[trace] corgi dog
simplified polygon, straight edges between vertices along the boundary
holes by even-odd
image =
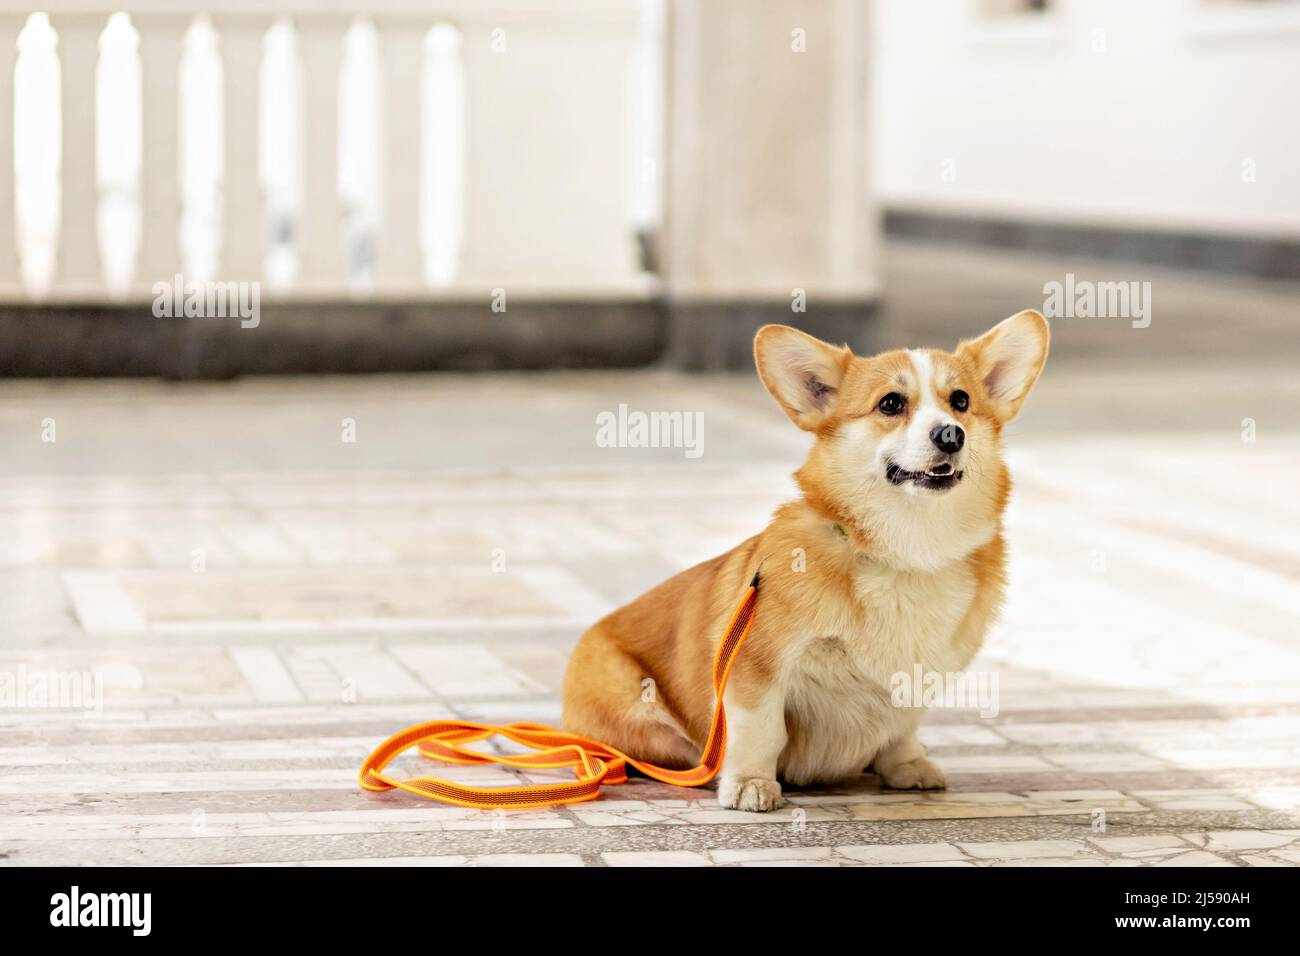
[[[939,789],[946,780],[915,735],[925,709],[893,705],[890,680],[898,673],[957,673],[974,658],[999,610],[1006,586],[1003,514],[1012,485],[1003,458],[1003,429],[1019,412],[1047,360],[1050,328],[1040,312],[1023,310],[952,352],[900,349],[865,358],[784,325],[766,325],[755,334],[754,355],[761,382],[794,424],[815,436],[807,459],[795,476],[802,496],[780,507],[765,530],[724,554],[686,570],[599,621],[581,637],[572,654],[564,680],[563,721],[566,729],[610,744],[634,757],[672,768],[692,768],[700,758],[714,708],[711,669],[715,649],[739,597],[761,566],[761,582],[750,636],[734,662],[724,697],[728,736],[717,788],[722,807],[765,812],[783,805],[781,782],[795,787],[838,782],[872,769],[890,789]]]

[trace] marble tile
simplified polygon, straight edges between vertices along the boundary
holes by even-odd
[[[1249,866],[1266,867],[1286,867],[1300,863],[1300,852],[1297,852],[1290,861],[1277,856],[1248,853],[1242,854],[1237,858],[1241,864]]]
[[[1280,848],[1300,844],[1300,833],[1295,832],[1238,830],[1240,831],[1218,831],[1183,835],[1187,841],[1210,851],[1229,851]]]
[[[230,866],[249,866],[330,868],[423,867],[461,867],[469,865],[471,859],[462,855],[443,855],[445,856],[348,858],[281,862],[226,864]]]
[[[709,851],[709,855],[716,864],[772,863],[824,861],[830,862],[832,852],[830,847],[787,847],[744,849],[722,849]]]
[[[967,803],[957,800],[940,802],[923,800],[912,803],[876,806],[861,804],[849,808],[849,818],[860,821],[889,820],[913,820],[966,819],[1012,817],[1027,817],[1035,815],[1033,810],[1023,802],[1011,803],[991,803],[977,802]]]
[[[155,383],[0,383],[0,441],[39,406],[57,400],[62,421],[94,422],[95,447],[80,447],[61,427],[58,466],[26,473],[0,455],[0,676],[24,667],[104,676],[103,709],[0,706],[0,838],[16,863],[109,863],[127,850],[142,862],[238,862],[252,840],[293,866],[639,866],[1300,866],[1300,648],[1295,594],[1294,449],[1276,429],[1249,450],[1253,493],[1226,501],[1214,476],[1242,464],[1240,443],[1197,427],[1133,433],[1129,422],[1047,435],[1029,421],[1012,442],[1017,491],[1007,514],[1012,583],[1003,620],[971,667],[1000,675],[998,716],[942,709],[927,716],[919,735],[950,779],[948,792],[888,792],[872,774],[832,787],[786,792],[788,806],[768,815],[720,809],[715,794],[635,778],[588,803],[551,809],[486,813],[357,788],[356,766],[375,744],[401,727],[446,716],[489,723],[561,721],[559,691],[572,642],[609,608],[752,535],[787,496],[803,441],[746,377],[686,377],[658,371],[566,376],[437,376],[237,382],[180,389]],[[633,403],[703,408],[714,425],[708,458],[697,463],[611,455],[592,446],[590,415],[616,394]],[[407,754],[391,770],[498,787],[564,774],[445,766]],[[1065,415],[1092,379],[1051,379],[1035,397]],[[339,458],[336,420],[362,414],[366,454]],[[1123,474],[1108,465],[1117,453],[1135,465]],[[1106,812],[1107,832],[1090,831],[1096,810]],[[1291,382],[1268,393],[1291,406]],[[202,548],[205,570],[191,571],[194,548]]]
[[[579,855],[566,853],[539,853],[527,854],[502,853],[494,854],[419,856],[348,858],[235,865],[247,865],[293,867],[336,867],[341,868],[372,867],[500,867],[504,868],[527,867],[580,867],[585,864]]]
[[[253,694],[239,669],[223,647],[212,646],[186,647],[183,653],[151,642],[143,646],[127,646],[115,640],[103,640],[81,647],[53,649],[38,653],[9,653],[0,648],[0,673],[17,674],[21,668],[59,674],[95,674],[102,683],[103,707],[106,712],[143,705],[161,712],[175,705],[252,704]],[[46,713],[53,714],[53,709],[43,708]]]
[[[966,855],[957,847],[946,843],[920,844],[838,846],[833,849],[836,856],[863,863],[880,864],[952,862],[967,860]]]
[[[970,861],[927,861],[929,862],[897,863],[876,864],[881,866],[895,868],[939,867],[940,868],[972,868],[978,865]]]
[[[1033,857],[1014,859],[1002,859],[990,861],[986,865],[990,867],[1002,868],[1051,867],[1090,867],[1097,868],[1107,866],[1109,861],[1095,858],[1049,857]],[[1134,862],[1128,861],[1113,861],[1117,863],[1121,862],[1134,866],[1139,865]]]
[[[628,827],[632,826],[681,824],[685,822],[678,817],[649,810],[614,812],[604,809],[573,809],[572,813],[583,825],[593,827]]]
[[[1252,809],[1252,804],[1245,799],[1245,795],[1239,795],[1226,791],[1168,790],[1170,791],[1134,791],[1133,796],[1159,809],[1174,811],[1242,811]]]
[[[1085,845],[1081,841],[1065,840],[1041,840],[1039,841],[1023,841],[976,843],[972,844],[960,843],[956,845],[970,856],[982,859],[1020,859],[1061,857],[1069,858],[1086,851]]]
[[[289,667],[296,677],[300,675],[310,690],[310,698],[324,702],[354,703],[401,699],[428,699],[431,695],[430,688],[384,645],[378,644],[299,644],[288,653]]]
[[[1068,769],[1090,772],[1108,772],[1162,770],[1170,767],[1171,763],[1151,754],[1140,753],[1102,752],[1079,752],[1073,753],[1052,752],[1044,754],[1043,759],[1051,764]]]
[[[417,644],[404,642],[391,645],[391,653],[402,665],[442,697],[479,699],[544,693],[544,687],[510,666],[494,651],[484,647],[465,644]]]
[[[1232,861],[1205,851],[1193,851],[1168,857],[1152,863],[1153,866],[1162,867],[1229,867],[1235,865]]]
[[[585,864],[579,855],[567,853],[537,853],[533,854],[513,853],[504,854],[485,854],[475,855],[468,858],[468,865],[482,867],[581,867]]]
[[[319,789],[350,790],[357,789],[356,768],[317,770],[222,770],[182,771],[162,773],[132,769],[129,773],[104,771],[50,774],[39,772],[7,772],[0,775],[0,794],[19,794],[49,792],[65,794],[156,793],[247,792],[251,791]]]
[[[1143,851],[1161,851],[1187,848],[1188,842],[1184,838],[1170,835],[1152,835],[1146,836],[1088,837],[1088,842],[1110,853],[1125,854],[1132,854]]]
[[[973,722],[966,724],[931,726],[922,726],[919,732],[920,739],[928,748],[941,747],[980,746],[1003,747],[1007,746],[1007,739],[998,732],[990,727],[981,726]]]
[[[229,653],[258,703],[270,703],[298,702],[303,700],[303,695],[283,661],[273,648],[266,646],[241,646],[230,647]]]
[[[601,853],[601,858],[610,867],[654,867],[709,866],[712,862],[705,854],[689,851],[618,851]]]
[[[501,617],[564,618],[564,611],[517,574],[493,574],[485,562],[482,566],[374,570],[366,568],[295,570],[211,570],[204,574],[162,571],[78,577],[81,601],[105,621],[97,629],[118,629],[141,626],[143,622],[182,624],[190,622],[368,620],[492,619]]]
[[[1249,791],[1248,798],[1252,804],[1268,809],[1291,810],[1300,809],[1300,787],[1266,787],[1264,788],[1253,788]]]

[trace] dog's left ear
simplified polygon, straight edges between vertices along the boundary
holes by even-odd
[[[755,362],[762,382],[786,413],[801,429],[815,431],[829,414],[852,353],[846,346],[836,347],[793,328],[781,325],[767,325],[758,330],[754,342]]]
[[[982,381],[987,398],[993,405],[998,417],[1005,423],[1016,417],[1041,372],[1047,357],[1050,333],[1046,319],[1038,311],[1026,310],[1005,319],[978,339],[959,344],[956,354],[970,363]]]

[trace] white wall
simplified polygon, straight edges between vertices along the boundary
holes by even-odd
[[[990,19],[980,15],[980,0],[875,0],[874,148],[880,196],[887,207],[1145,229],[1183,229],[1239,235],[1300,237],[1300,2],[1287,0],[1052,0],[1049,14]]]

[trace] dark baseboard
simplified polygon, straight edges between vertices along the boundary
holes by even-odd
[[[157,318],[149,305],[0,305],[0,377],[103,377],[158,376],[172,380],[217,379],[256,374],[332,374],[453,370],[622,368],[655,365],[691,370],[752,369],[752,333],[765,322],[789,323],[823,338],[869,351],[874,302],[810,304],[806,313],[792,313],[788,304],[739,302],[678,304],[631,300],[511,302],[506,313],[493,313],[482,303],[439,302],[376,303],[345,300],[263,304],[256,328],[242,328],[238,318]]]
[[[646,300],[511,302],[506,313],[493,313],[482,303],[373,303],[341,300],[317,303],[263,304],[257,328],[242,328],[237,318],[156,318],[149,305],[89,306],[27,304],[0,306],[0,376],[25,377],[78,376],[160,376],[170,379],[219,379],[248,374],[362,373],[408,371],[634,367],[654,363],[663,353],[667,337],[663,305]]]
[[[938,214],[897,208],[885,211],[885,232],[889,238],[910,238],[1143,263],[1170,267],[1275,279],[1300,280],[1300,241],[1247,238],[1191,232],[1161,232],[1100,227],[1047,224],[1003,218]]]

